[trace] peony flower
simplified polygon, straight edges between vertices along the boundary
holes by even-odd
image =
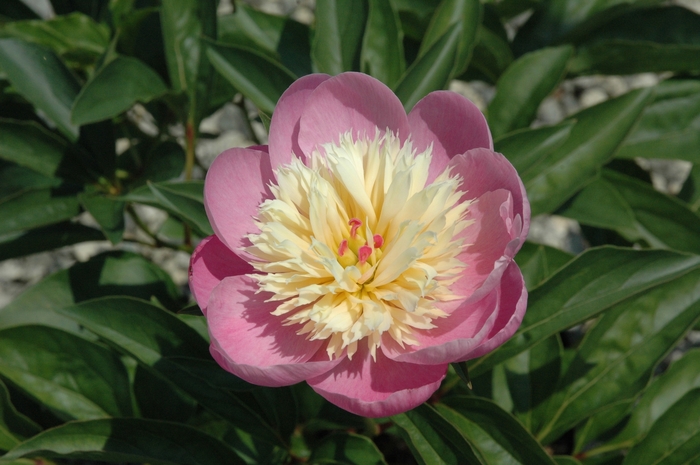
[[[528,234],[530,210],[523,185],[511,164],[494,150],[486,119],[472,103],[454,92],[433,92],[420,101],[408,115],[390,89],[372,77],[357,73],[346,73],[333,77],[317,74],[300,78],[281,96],[271,122],[268,146],[228,149],[215,160],[207,174],[204,191],[205,209],[216,234],[200,242],[191,259],[190,287],[208,322],[213,357],[225,369],[248,382],[265,386],[284,386],[306,381],[317,393],[338,406],[356,414],[373,417],[387,416],[408,410],[427,400],[443,381],[449,363],[468,360],[493,350],[514,334],[525,312],[527,296],[522,275],[513,258]]]

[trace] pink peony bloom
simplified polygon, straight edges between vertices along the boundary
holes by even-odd
[[[404,412],[427,400],[443,381],[449,363],[475,358],[495,349],[515,332],[525,312],[527,297],[522,274],[513,260],[529,230],[530,210],[523,185],[511,164],[493,149],[491,134],[481,113],[470,101],[452,92],[433,92],[420,101],[408,115],[390,89],[372,77],[356,73],[346,73],[333,77],[317,74],[300,78],[282,96],[272,118],[268,146],[228,149],[215,160],[206,177],[204,193],[205,207],[215,233],[201,242],[191,258],[190,287],[208,322],[212,355],[223,368],[251,383],[266,386],[283,386],[305,381],[325,399],[357,415],[379,417]]]

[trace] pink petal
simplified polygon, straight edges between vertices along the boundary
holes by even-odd
[[[213,289],[225,278],[254,272],[253,267],[234,253],[214,235],[202,240],[193,253],[190,261],[189,274],[190,289],[202,312],[206,315],[207,302]]]
[[[298,142],[303,152],[309,156],[315,148],[330,142],[338,143],[342,134],[351,131],[355,139],[362,137],[374,137],[377,128],[382,131],[389,129],[398,133],[402,141],[406,139],[410,130],[405,110],[393,92],[381,82],[365,74],[348,72],[336,76],[320,84],[307,100],[301,116]]]
[[[428,183],[432,182],[447,166],[451,158],[475,148],[493,149],[493,141],[485,117],[473,103],[461,95],[447,91],[437,91],[429,94],[418,102],[413,108],[408,116],[414,146],[420,154],[433,143],[433,158],[430,168]]]
[[[394,360],[428,365],[461,361],[477,357],[494,349],[510,337],[519,326],[525,312],[527,300],[527,293],[521,272],[515,263],[511,262],[506,269],[498,286],[477,303],[465,303],[446,318],[433,320],[437,327],[433,329],[414,333],[420,345],[401,348],[387,335],[382,340],[382,351]]]
[[[355,354],[352,360],[346,358],[335,369],[315,378],[308,380],[309,385],[319,394],[334,404],[355,414],[368,417],[381,417],[393,415],[412,409],[428,399],[438,388],[446,373],[447,365],[418,365],[391,361],[379,350],[376,355],[376,363],[371,357],[367,348],[363,345]]]
[[[251,258],[242,248],[250,245],[246,235],[260,232],[254,222],[254,218],[257,214],[259,205],[266,199],[272,196],[267,185],[273,177],[268,154],[257,150],[233,148],[224,152],[215,159],[207,173],[204,189],[204,204],[208,217],[217,236],[228,248],[244,259]]]
[[[251,383],[264,386],[282,386],[294,384],[310,377],[318,376],[334,368],[342,359],[329,361],[324,349],[324,341],[309,341],[295,333],[300,329],[299,325],[284,326],[282,317],[270,315],[280,302],[264,302],[270,297],[270,293],[258,292],[259,286],[248,276],[235,276],[224,279],[212,292],[208,305],[207,321],[211,340],[210,352],[219,364],[226,370]]]
[[[281,96],[274,111],[270,124],[269,142],[270,150],[271,166],[275,170],[279,165],[289,164],[293,153],[302,158],[304,154],[298,144],[299,120],[308,98],[318,85],[331,77],[325,74],[312,74],[300,78],[291,85]]]

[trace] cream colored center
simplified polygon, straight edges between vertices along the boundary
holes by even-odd
[[[435,304],[458,298],[449,288],[466,265],[456,258],[464,245],[455,237],[469,225],[465,218],[469,202],[459,202],[464,192],[459,191],[461,180],[445,170],[434,182],[425,187],[433,147],[417,155],[409,139],[403,145],[391,131],[377,132],[374,137],[353,141],[350,133],[342,135],[339,145],[329,144],[311,155],[308,166],[296,159],[276,171],[278,184],[270,186],[275,198],[260,204],[257,220],[261,233],[248,236],[253,245],[245,249],[260,260],[252,264],[261,274],[251,275],[263,290],[273,294],[272,301],[282,301],[273,314],[285,318],[285,324],[300,324],[299,333],[311,340],[326,339],[329,358],[341,356],[345,349],[350,358],[364,339],[373,358],[385,332],[401,346],[417,344],[414,331],[433,328],[432,319],[448,316]]]

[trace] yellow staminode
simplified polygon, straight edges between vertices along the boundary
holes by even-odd
[[[323,145],[323,153],[315,151],[306,165],[296,158],[276,171],[278,185],[269,186],[275,197],[260,204],[257,223],[262,233],[248,236],[253,245],[245,249],[260,260],[252,264],[261,274],[252,275],[262,290],[273,294],[272,300],[283,301],[272,314],[286,317],[286,324],[301,324],[298,334],[306,334],[308,339],[328,339],[327,352],[331,358],[341,356],[344,349],[351,358],[364,338],[373,357],[386,332],[400,345],[416,345],[414,330],[433,328],[432,319],[448,316],[434,303],[456,299],[449,287],[466,266],[456,258],[464,244],[455,237],[469,225],[465,217],[469,202],[461,202],[460,178],[451,176],[448,168],[426,187],[432,147],[417,155],[409,139],[402,145],[397,136],[388,131],[356,141],[349,132],[341,136],[340,144]]]

